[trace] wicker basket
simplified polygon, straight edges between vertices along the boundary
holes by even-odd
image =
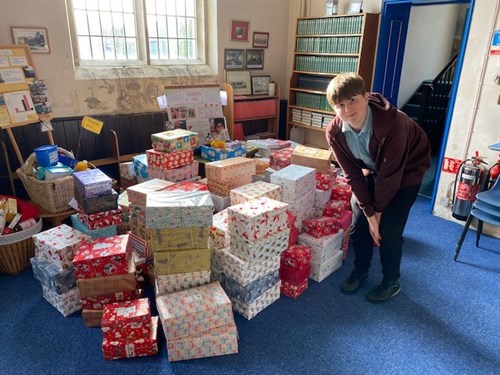
[[[30,265],[30,258],[34,256],[34,244],[32,236],[38,233],[42,228],[42,221],[40,218],[36,225],[23,231],[7,235],[0,236],[0,273],[16,275]]]
[[[16,171],[31,200],[38,205],[51,213],[59,213],[70,209],[68,203],[74,196],[74,185],[73,176],[68,176],[49,181],[40,180],[33,175],[33,167],[36,160],[36,156],[33,152],[27,159],[25,163]],[[61,148],[58,148],[58,151],[66,155],[72,156],[72,153]]]

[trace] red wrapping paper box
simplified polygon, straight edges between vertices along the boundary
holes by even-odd
[[[294,228],[290,230],[289,241],[289,247],[293,245],[297,244],[299,237],[300,232],[298,228],[294,227]]]
[[[323,217],[316,218],[305,220],[303,222],[305,232],[314,237],[318,238],[332,234],[337,233],[340,228],[340,219],[332,217],[323,216]]]
[[[93,241],[87,242],[82,244],[76,254],[73,260],[73,265],[75,268],[75,278],[82,279],[100,277],[121,274],[125,274],[129,272],[131,257],[131,248],[129,240],[129,234],[97,239]]]
[[[149,337],[133,340],[110,340],[104,337],[102,344],[102,351],[105,359],[108,360],[145,356],[156,355],[158,352],[157,337],[158,317],[152,317],[150,324],[151,328]]]
[[[168,170],[182,167],[189,164],[193,163],[193,150],[180,150],[174,153],[168,153],[157,151],[150,149],[151,150],[146,150],[148,167],[149,166],[166,169]]]
[[[342,213],[340,220],[340,228],[344,230],[345,231],[351,226],[352,222],[352,211],[347,210]]]
[[[280,279],[283,281],[295,286],[299,286],[309,277],[311,265],[309,264],[304,267],[300,269],[295,268],[288,266],[283,260],[280,266]]]
[[[341,200],[345,201],[350,202],[352,194],[352,191],[350,186],[346,184],[339,184],[339,179],[337,178],[336,182],[332,188],[331,199],[332,200]]]
[[[151,318],[150,307],[148,297],[134,300],[118,302],[108,304],[103,307],[103,313],[101,323],[101,328],[106,339],[113,340],[124,340],[122,339],[132,340],[149,337],[151,333]]]
[[[308,278],[307,278],[299,285],[295,285],[282,281],[281,284],[280,288],[281,294],[294,299],[300,296],[307,289],[308,285]]]
[[[293,268],[302,269],[306,267],[310,266],[311,258],[311,250],[309,247],[301,245],[293,245],[283,252],[281,256],[281,263]]]
[[[342,200],[330,200],[325,206],[323,210],[323,216],[333,217],[337,218],[341,218],[343,212],[347,210],[350,210],[351,206],[350,207],[350,202]]]
[[[172,191],[207,191],[208,189],[207,185],[198,182],[186,181],[181,181],[183,182],[176,183],[170,186],[163,190]]]
[[[78,218],[84,223],[92,230],[109,226],[114,225],[120,224],[123,220],[123,216],[121,207],[119,207],[115,210],[109,210],[91,214],[87,214],[79,207],[77,214]]]
[[[334,187],[336,178],[337,178],[337,174],[334,169],[329,169],[331,170],[327,173],[316,173],[315,180],[316,178],[316,189],[321,190],[329,190],[333,188]]]
[[[294,150],[294,149],[290,147],[275,152],[270,155],[270,167],[276,170],[279,170],[284,168],[292,163],[291,160],[292,154]]]

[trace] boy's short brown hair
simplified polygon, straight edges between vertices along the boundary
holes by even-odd
[[[327,99],[329,103],[332,107],[337,104],[344,100],[351,98],[357,95],[364,95],[366,92],[365,82],[361,76],[355,73],[344,73],[338,75],[330,81],[326,93]]]

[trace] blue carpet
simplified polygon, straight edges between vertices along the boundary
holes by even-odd
[[[462,227],[431,215],[427,198],[419,197],[411,213],[407,228],[401,280],[402,292],[387,304],[374,306],[365,301],[365,294],[380,281],[379,257],[376,253],[369,281],[357,294],[346,296],[339,291],[340,282],[352,271],[352,255],[343,267],[321,283],[311,281],[307,292],[296,300],[283,297],[249,321],[235,314],[239,335],[239,354],[173,363],[167,361],[164,337],[160,341],[160,354],[154,357],[109,361],[103,359],[100,346],[102,335],[100,329],[85,328],[79,313],[65,319],[42,298],[40,285],[28,270],[17,276],[0,275],[0,374],[298,374],[500,374],[500,240],[486,236],[481,237],[481,248],[475,248],[473,230],[467,237],[457,263],[453,261],[454,248]]]

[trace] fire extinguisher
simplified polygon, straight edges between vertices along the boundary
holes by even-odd
[[[500,174],[500,155],[499,153],[499,158],[496,164],[495,164],[489,169],[488,178],[489,176],[487,187],[486,187],[488,190],[492,188],[498,178]]]
[[[459,220],[466,221],[476,197],[485,180],[486,170],[482,164],[486,164],[476,151],[475,156],[465,160],[460,165],[455,181],[454,191],[453,195],[454,199],[452,211],[452,216]]]

